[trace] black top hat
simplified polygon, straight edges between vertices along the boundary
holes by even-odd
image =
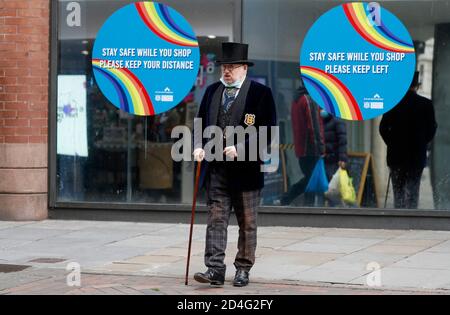
[[[254,63],[248,60],[248,46],[247,44],[228,42],[224,42],[226,43],[222,43],[222,59],[216,61],[219,64],[246,64],[253,67]]]

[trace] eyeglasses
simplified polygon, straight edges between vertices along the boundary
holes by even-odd
[[[238,68],[243,67],[241,66],[245,66],[243,64],[239,65],[235,65],[229,64],[231,65],[221,65],[221,68],[223,71],[230,70],[231,72]]]

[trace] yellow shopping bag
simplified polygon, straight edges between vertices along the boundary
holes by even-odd
[[[356,202],[356,195],[355,190],[353,186],[353,182],[352,178],[349,177],[348,172],[344,169],[340,168],[339,171],[339,188],[342,200],[346,203],[349,204],[355,204]]]

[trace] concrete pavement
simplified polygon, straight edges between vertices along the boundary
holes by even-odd
[[[228,281],[222,289],[212,289],[191,279],[194,272],[204,271],[203,257],[205,225],[195,225],[190,272],[191,278],[189,287],[183,286],[185,269],[189,226],[182,224],[167,224],[91,221],[58,221],[48,220],[40,222],[0,222],[0,293],[40,293],[97,294],[115,293],[120,294],[209,294],[264,294],[270,293],[295,294],[309,293],[316,294],[362,294],[431,293],[446,294],[450,292],[450,232],[438,231],[372,230],[314,228],[262,227],[258,229],[257,261],[251,272],[251,285],[242,289],[233,288],[230,283],[234,275],[233,258],[236,253],[238,229],[235,225],[229,227],[229,244],[226,257]],[[81,287],[68,287],[66,280],[73,270],[65,270],[70,262],[81,267]],[[9,272],[18,266],[23,266],[23,271]],[[113,289],[95,291],[97,286]]]

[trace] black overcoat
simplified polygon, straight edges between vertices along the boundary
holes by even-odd
[[[276,109],[271,89],[259,83],[246,79],[241,86],[239,93],[231,108],[231,117],[229,125],[234,127],[241,126],[245,129],[250,121],[258,133],[253,135],[254,139],[259,139],[259,126],[266,126],[268,131],[267,143],[258,143],[258,152],[260,146],[268,147],[273,136],[269,128],[276,125]],[[237,160],[220,162],[207,162],[205,159],[202,163],[201,178],[201,188],[206,182],[209,167],[211,163],[215,163],[220,167],[226,167],[230,189],[242,191],[254,190],[263,188],[264,184],[264,174],[261,170],[261,164],[264,163],[259,153],[256,161],[250,161],[248,151],[249,136],[247,136],[245,143],[239,143],[233,142],[234,146],[245,145],[246,152],[245,161],[239,161]],[[201,135],[197,134],[201,131],[196,129],[197,136],[194,136],[194,148],[204,147],[208,140],[202,137],[204,129],[210,126],[218,126],[218,117],[223,95],[224,85],[220,82],[216,82],[207,88],[204,95],[196,118],[202,118],[202,126]],[[252,121],[248,120],[252,117]]]

